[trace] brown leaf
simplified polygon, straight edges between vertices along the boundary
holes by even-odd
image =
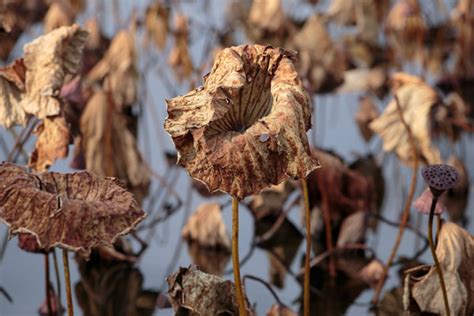
[[[365,239],[365,235],[367,227],[367,213],[364,211],[358,211],[344,218],[340,227],[337,242],[337,246],[343,246],[347,244],[362,243]]]
[[[191,315],[195,316],[220,315],[238,315],[238,306],[235,294],[234,284],[230,281],[226,281],[219,277],[204,273],[200,271],[193,265],[188,268],[181,268],[175,273],[169,276],[167,280],[169,287],[168,293],[170,301],[176,314],[187,311]],[[255,315],[250,308],[249,302],[247,300],[247,315]]]
[[[270,309],[266,314],[268,316],[297,316],[298,314],[293,311],[288,307],[283,305],[277,304],[273,304]]]
[[[169,17],[169,9],[159,2],[157,0],[147,8],[145,18],[145,27],[146,31],[145,36],[145,43],[148,43],[148,41],[153,40],[154,44],[161,50],[163,50],[166,44],[167,36],[168,38],[169,27],[168,23]]]
[[[38,38],[24,47],[24,62],[26,69],[26,94],[22,102],[22,106],[27,113],[34,115],[40,119],[50,116],[59,114],[61,102],[58,97],[66,75],[69,74],[75,74],[79,69],[81,61],[82,52],[88,33],[75,24],[69,27],[62,27]]]
[[[134,136],[127,127],[127,118],[116,109],[110,96],[107,96],[105,92],[99,90],[90,98],[82,115],[80,120],[81,142],[81,148],[84,155],[87,170],[91,171],[100,176],[113,176],[118,178],[125,182],[130,189],[137,192],[137,199],[141,200],[146,193],[150,182],[150,174],[144,163],[137,147],[137,143]]]
[[[283,28],[286,21],[286,19],[281,2],[281,0],[253,0],[249,13],[248,19],[248,23],[254,28],[258,28],[262,33],[267,32],[274,33],[278,31]]]
[[[66,158],[68,154],[68,146],[71,140],[68,124],[63,116],[59,115],[45,118],[43,122],[37,128],[35,132],[38,136],[35,146],[35,149],[31,155],[29,163],[29,167],[38,172],[46,171],[57,159]]]
[[[68,26],[74,23],[75,17],[72,12],[70,7],[67,2],[63,1],[58,1],[52,3],[44,19],[44,33],[48,33],[57,28],[64,26]]]
[[[250,209],[256,220],[263,218],[270,215],[275,215],[279,214],[282,210],[286,201],[289,196],[295,189],[295,185],[289,181],[285,181],[277,185],[271,186],[270,188],[262,190],[260,194],[253,196],[251,201],[249,205]]]
[[[25,70],[22,59],[19,59],[13,64],[4,68],[0,68],[0,124],[8,128],[15,124],[25,125],[29,116],[24,110],[21,103],[23,97],[24,81],[24,70]]]
[[[302,86],[293,67],[292,60],[294,53],[280,49],[256,45],[244,45],[225,49],[217,56],[210,74],[205,81],[205,86],[168,101],[168,117],[165,122],[165,128],[172,137],[179,154],[179,163],[187,169],[191,176],[206,183],[210,191],[220,190],[240,199],[252,194],[256,194],[273,184],[277,184],[289,178],[304,177],[319,166],[316,159],[310,158],[306,132],[310,126],[310,117],[309,98]]]
[[[371,97],[366,96],[359,99],[359,106],[357,112],[355,116],[355,120],[364,139],[367,143],[371,139],[373,135],[373,131],[369,127],[370,123],[379,116],[379,112],[373,101]]]
[[[227,250],[217,249],[212,249],[200,246],[197,242],[188,241],[187,244],[188,254],[194,264],[198,266],[200,270],[206,273],[211,274],[218,276],[223,276],[223,275],[231,257],[231,253]]]
[[[469,174],[467,169],[464,163],[459,159],[453,155],[448,159],[447,164],[453,166],[457,170],[459,177],[454,187],[450,189],[444,194],[440,197],[440,202],[446,205],[450,218],[452,221],[456,222],[460,221],[465,223],[467,219],[465,214],[468,203],[470,189],[470,185]]]
[[[474,238],[471,234],[454,223],[447,222],[443,224],[440,232],[436,248],[436,252],[444,277],[450,309],[452,315],[472,315],[474,312],[474,271],[472,268],[472,262],[474,262]],[[445,310],[438,274],[434,266],[421,266],[415,269],[411,269],[409,273],[409,286],[405,287],[405,295],[414,299],[421,311],[435,313],[443,315]],[[420,276],[420,272],[425,270],[428,269],[427,273]]]
[[[175,29],[174,34],[175,42],[173,48],[170,53],[168,60],[169,63],[174,70],[177,75],[179,79],[191,77],[194,68],[188,45],[189,40],[188,21],[187,17],[183,15],[177,15],[175,19]]]
[[[40,247],[46,250],[56,246],[78,252],[88,258],[92,248],[100,245],[113,243],[118,237],[131,231],[146,215],[136,202],[132,195],[125,190],[115,178],[100,178],[88,172],[82,172],[70,174],[51,173],[29,174],[24,168],[4,162],[0,167],[0,182],[4,188],[0,192],[0,217],[9,227],[10,234],[27,233],[35,236]]]
[[[373,288],[375,289],[384,275],[384,266],[381,261],[377,259],[374,259],[359,271],[359,275],[361,279]]]
[[[199,206],[195,213],[190,216],[187,223],[183,228],[181,232],[182,237],[188,240],[196,242],[203,247],[212,248],[219,248],[225,250],[230,251],[231,247],[230,237],[229,236],[222,216],[220,204],[216,203],[206,203]]]
[[[410,128],[415,142],[418,153],[419,159],[431,164],[441,163],[441,158],[439,150],[432,144],[430,134],[430,120],[429,122],[431,108],[438,103],[440,99],[437,93],[431,86],[424,82],[421,78],[402,73],[395,73],[393,77],[394,92],[398,97],[403,114],[404,119]],[[410,143],[407,131],[400,119],[395,99],[392,99],[382,114],[370,123],[370,128],[376,133],[380,135],[384,143],[383,148],[386,151],[391,151],[395,152],[401,161],[407,165],[412,165],[414,161],[413,152]]]
[[[124,107],[133,105],[137,99],[137,87],[138,75],[135,64],[136,55],[135,42],[135,32],[123,30],[116,34],[104,56],[88,74],[86,79],[91,83],[103,81],[102,86],[105,90],[111,92],[113,97],[114,102],[118,110]]]

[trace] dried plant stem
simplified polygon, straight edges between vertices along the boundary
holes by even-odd
[[[232,204],[232,256],[233,266],[234,280],[236,291],[236,295],[239,306],[239,316],[246,316],[246,308],[242,286],[241,281],[240,274],[240,270],[238,242],[239,234],[238,235],[239,225],[239,220],[238,205],[239,203],[237,199],[233,197]]]
[[[415,141],[410,127],[406,122],[404,118],[400,103],[396,94],[395,93],[394,98],[396,102],[397,108],[401,121],[405,128],[407,132],[410,145],[412,150],[413,158],[413,164],[411,180],[409,194],[405,204],[398,232],[396,241],[393,247],[387,263],[384,268],[383,275],[380,280],[376,287],[372,301],[372,305],[378,305],[379,298],[389,270],[393,263],[395,258],[403,236],[406,227],[408,222],[410,209],[413,199],[414,193],[416,188],[418,164],[419,163],[418,154],[416,147]]]
[[[53,248],[53,259],[55,272],[56,276],[57,298],[58,300],[57,305],[57,314],[58,316],[61,315],[62,304],[61,295],[61,286],[59,270],[59,266],[55,248],[54,250]]]
[[[328,200],[327,195],[325,187],[322,193],[322,202],[323,214],[325,229],[326,235],[325,233],[326,241],[326,247],[329,252],[332,252],[334,247],[333,245],[332,234],[332,230],[331,219],[329,209]],[[336,264],[333,256],[332,255],[329,259],[329,273],[332,278],[336,278]]]
[[[435,263],[436,268],[440,281],[446,313],[447,316],[450,316],[449,302],[448,301],[446,288],[444,280],[442,271],[437,257],[436,252],[435,246],[433,240],[433,225],[434,213],[437,202],[437,198],[433,197],[429,216],[428,229],[428,236],[429,244],[432,256]]]
[[[310,316],[310,268],[311,246],[311,222],[309,202],[308,186],[307,185],[306,179],[302,178],[301,183],[303,188],[303,192],[305,208],[306,235],[306,251],[305,262],[304,267],[305,265],[304,282],[304,298],[303,302],[304,308],[304,316]]]
[[[44,254],[45,277],[45,289],[47,305],[47,312],[49,316],[52,316],[52,309],[50,297],[50,269],[49,258],[49,254],[45,253],[47,254]]]
[[[69,268],[68,251],[65,249],[63,249],[63,261],[64,273],[66,288],[67,302],[67,306],[68,316],[73,316],[74,314],[73,310],[72,295],[70,280],[70,272]]]
[[[441,216],[438,214],[436,214],[437,222],[437,230],[435,240],[434,242],[436,246],[438,244],[439,236],[441,228],[442,223]]]

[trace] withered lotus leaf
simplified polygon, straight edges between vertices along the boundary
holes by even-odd
[[[446,222],[442,227],[439,236],[436,252],[444,277],[450,309],[452,315],[473,315],[474,311],[474,271],[471,266],[474,261],[474,238],[471,234],[454,223]],[[406,282],[410,282],[409,286],[406,286],[404,296],[413,298],[421,311],[434,313],[443,315],[445,310],[439,279],[435,266],[422,266],[410,270],[409,277]],[[429,271],[422,276],[419,276],[422,271]]]
[[[360,132],[365,141],[367,142],[371,139],[373,135],[373,131],[369,128],[369,124],[375,119],[379,116],[379,112],[373,101],[371,97],[365,96],[359,100],[359,104],[358,109],[355,116],[355,120],[358,126]]]
[[[84,45],[88,33],[77,25],[67,27],[61,27],[45,35],[39,37],[24,47],[24,58],[16,61],[13,65],[6,68],[0,69],[0,124],[9,127],[15,124],[25,124],[30,114],[42,119],[48,116],[59,115],[61,107],[61,102],[58,97],[66,75],[76,73],[79,68]]]
[[[174,46],[169,55],[168,61],[171,66],[179,79],[187,78],[192,75],[193,69],[193,64],[191,56],[189,50],[189,37],[188,18],[183,15],[177,15],[175,19],[175,29],[174,33],[175,41]]]
[[[419,159],[429,164],[441,163],[441,156],[439,150],[432,144],[430,134],[430,111],[433,106],[440,102],[440,98],[435,90],[420,78],[403,73],[397,73],[392,76],[393,91],[398,98],[404,119],[410,128],[414,139]],[[407,165],[412,165],[414,162],[413,152],[410,143],[408,133],[401,120],[398,112],[395,98],[393,98],[381,115],[370,123],[370,128],[376,133],[380,135],[384,143],[383,148],[386,151],[391,151],[395,152],[401,161]]]
[[[146,10],[145,23],[146,34],[145,35],[145,43],[147,46],[149,41],[153,41],[156,46],[162,51],[165,47],[168,36],[169,28],[169,20],[170,10],[158,1],[154,1]]]
[[[270,310],[267,311],[266,316],[297,316],[298,314],[293,311],[288,307],[284,305],[278,304],[273,304],[270,309]]]
[[[66,26],[70,25],[74,22],[75,18],[73,14],[71,6],[66,1],[58,2],[53,2],[49,8],[44,18],[44,32],[47,33],[53,30],[62,26]]]
[[[220,205],[217,203],[205,203],[198,207],[197,211],[191,216],[186,224],[183,228],[181,234],[183,238],[196,242],[203,247],[214,248],[219,248],[225,250],[230,251],[231,244],[222,215]]]
[[[211,191],[220,190],[240,199],[252,194],[257,194],[263,189],[273,184],[277,184],[289,178],[304,177],[319,166],[318,161],[310,156],[306,133],[311,124],[309,98],[301,83],[293,66],[292,59],[296,56],[293,52],[261,45],[244,45],[224,49],[217,56],[212,69],[203,86],[186,94],[167,101],[168,109],[168,117],[165,122],[165,128],[172,137],[179,154],[178,163],[185,167],[191,176],[205,183]]]
[[[0,219],[8,225],[10,234],[26,233],[35,236],[39,247],[46,250],[56,246],[66,249],[79,252],[87,258],[92,248],[101,245],[111,245],[119,236],[129,233],[146,215],[134,198],[132,194],[126,191],[118,180],[114,178],[100,178],[86,171],[71,174],[49,173],[29,174],[25,168],[9,163],[2,163],[0,167]]]
[[[193,265],[188,268],[181,268],[175,273],[169,276],[167,280],[169,287],[168,296],[176,315],[191,315],[195,316],[218,315],[238,315],[238,306],[235,295],[234,284],[219,277],[199,271],[196,266]],[[247,301],[247,315],[251,316],[254,315],[253,311],[248,309],[250,305]]]

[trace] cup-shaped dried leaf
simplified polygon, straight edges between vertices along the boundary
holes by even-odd
[[[66,158],[68,154],[68,146],[71,140],[71,137],[66,119],[62,116],[46,117],[39,127],[37,128],[35,132],[38,136],[35,146],[35,149],[30,157],[29,166],[34,170],[38,172],[46,171],[57,159]]]
[[[429,85],[420,78],[402,73],[396,73],[393,77],[394,92],[398,98],[404,119],[410,128],[413,136],[420,161],[425,161],[431,164],[441,162],[441,157],[439,150],[432,144],[430,134],[430,112],[432,107],[438,103],[440,99],[436,91]],[[392,99],[382,114],[370,123],[370,128],[376,133],[380,135],[384,143],[383,148],[386,151],[391,151],[395,152],[402,162],[408,165],[412,165],[414,161],[413,152],[410,143],[408,133],[401,120],[397,108],[396,100]]]
[[[183,228],[181,234],[183,238],[196,242],[203,247],[214,248],[218,248],[230,251],[230,238],[227,232],[225,224],[222,215],[220,205],[217,203],[205,203],[198,207],[197,211],[190,217],[187,223]]]
[[[23,107],[27,113],[34,115],[41,119],[47,116],[58,115],[60,111],[60,102],[57,97],[58,97],[66,75],[69,74],[75,74],[79,69],[81,61],[82,52],[88,33],[77,25],[72,25],[59,28],[51,32],[36,39],[24,47],[24,62],[26,69],[26,93],[25,97],[22,101]]]
[[[195,265],[188,268],[181,268],[174,274],[168,276],[167,281],[169,286],[168,295],[174,310],[177,315],[181,312],[187,312],[191,315],[195,316],[216,315],[238,315],[238,306],[235,294],[234,284],[230,281],[226,281],[222,278],[199,271]],[[250,305],[247,301],[247,315],[254,315],[253,311],[249,309]]]
[[[179,154],[179,163],[187,169],[191,176],[205,183],[211,191],[220,190],[240,199],[252,194],[257,194],[263,189],[273,184],[277,184],[289,178],[304,177],[319,166],[318,162],[310,156],[306,132],[310,127],[310,116],[309,97],[302,87],[292,64],[294,53],[280,49],[258,45],[245,45],[224,49],[217,57],[211,72],[205,81],[204,86],[193,91],[184,96],[180,96],[168,101],[168,117],[165,122],[165,128],[172,137]]]
[[[116,34],[104,56],[87,75],[87,80],[91,82],[103,82],[102,86],[107,91],[111,92],[115,103],[118,109],[127,106],[133,105],[137,99],[137,88],[138,74],[135,65],[136,54],[135,43],[135,32],[123,30]]]
[[[467,316],[474,314],[474,269],[471,268],[474,261],[474,237],[465,230],[456,224],[447,222],[443,224],[439,236],[436,252],[444,277],[450,309],[452,315],[463,315]],[[412,269],[409,280],[410,284],[405,289],[405,295],[414,299],[421,311],[434,313],[444,315],[445,310],[439,278],[438,274],[435,267],[431,265],[426,275],[415,277]]]
[[[123,188],[118,180],[111,178],[100,178],[88,172],[81,172],[70,174],[50,173],[30,174],[23,168],[10,163],[5,163],[0,166],[0,181],[2,189],[0,193],[0,219],[8,225],[10,234],[28,233],[36,237],[39,247],[46,250],[56,246],[79,252],[87,258],[94,246],[112,244],[119,236],[129,233],[146,216],[132,195]]]

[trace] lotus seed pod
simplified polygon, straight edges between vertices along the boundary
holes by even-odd
[[[424,179],[428,185],[434,197],[438,197],[445,191],[454,187],[458,179],[458,174],[455,168],[445,164],[436,164],[427,166],[422,169],[422,175]]]

